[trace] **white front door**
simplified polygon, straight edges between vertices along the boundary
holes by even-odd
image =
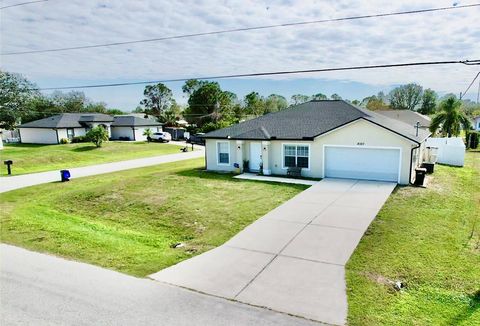
[[[249,168],[252,171],[259,171],[260,169],[260,165],[262,160],[261,155],[261,143],[259,142],[252,142],[251,141],[250,146]]]
[[[400,149],[392,148],[370,147],[357,147],[325,146],[324,173],[324,177],[342,178],[371,180],[399,182],[400,160]]]

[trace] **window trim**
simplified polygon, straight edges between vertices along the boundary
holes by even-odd
[[[75,129],[73,128],[66,128],[66,131],[67,139],[71,140],[72,139],[75,137]],[[72,136],[70,139],[69,134],[69,130],[73,131],[72,132]]]
[[[281,159],[282,163],[281,163],[283,171],[288,169],[288,167],[285,167],[285,156],[284,154],[285,150],[285,146],[295,146],[296,150],[295,149],[296,154],[295,155],[297,161],[297,146],[304,146],[308,147],[308,168],[302,168],[302,170],[309,171],[310,171],[311,167],[311,144],[307,143],[282,143],[281,146]]]
[[[218,140],[220,141],[216,141],[216,157],[217,165],[222,166],[230,166],[231,159],[230,141],[222,141]],[[228,163],[220,163],[219,160],[219,153],[220,155],[219,148],[219,143],[227,143],[228,145]]]

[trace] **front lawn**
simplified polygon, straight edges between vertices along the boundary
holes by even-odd
[[[75,179],[67,183],[51,183],[0,194],[1,227],[0,231],[1,241],[30,249],[54,254],[102,266],[137,276],[147,275],[220,245],[258,218],[306,188],[306,186],[256,182],[233,179],[231,174],[218,174],[203,171],[204,162],[203,158],[91,177]],[[184,247],[173,249],[172,244],[185,243]]]
[[[347,286],[349,306],[349,324],[354,325],[480,325],[480,152],[469,152],[466,157],[466,167],[458,168],[438,165],[427,189],[407,187],[400,187],[392,194],[363,238],[347,265]],[[406,283],[406,288],[398,293],[390,283],[398,280]]]
[[[102,148],[97,148],[91,143],[83,143],[59,145],[15,144],[6,144],[0,152],[0,157],[2,165],[0,171],[0,175],[7,175],[7,170],[3,163],[4,160],[13,160],[12,173],[14,175],[83,166],[147,157],[169,154],[179,153],[181,146],[159,143],[110,141],[103,144]]]

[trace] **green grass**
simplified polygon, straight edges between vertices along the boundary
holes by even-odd
[[[466,157],[466,167],[458,168],[438,165],[427,188],[399,187],[388,200],[360,243],[347,265],[347,287],[349,306],[349,324],[354,325],[480,325],[480,152],[469,152]],[[395,291],[389,281],[404,281],[408,287],[399,292]]]
[[[67,183],[52,183],[0,194],[1,227],[0,232],[2,242],[83,261],[137,276],[144,276],[220,245],[258,218],[306,188],[306,186],[256,182],[233,179],[231,174],[219,174],[202,171],[204,162],[202,158],[92,177],[75,179]],[[173,249],[169,246],[178,242],[186,243],[185,247]]]
[[[85,143],[58,145],[16,144],[6,144],[4,149],[0,151],[0,157],[2,164],[0,171],[0,175],[7,175],[7,168],[3,165],[3,161],[8,159],[14,162],[12,168],[13,175],[84,166],[131,159],[169,154],[179,153],[181,146],[158,143],[136,142],[125,142],[111,141],[103,144],[102,148],[97,148],[91,143]]]

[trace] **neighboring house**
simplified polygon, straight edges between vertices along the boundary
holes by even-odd
[[[111,132],[110,127],[113,121],[113,117],[109,115],[96,113],[65,113],[26,123],[19,126],[18,129],[20,133],[20,142],[25,143],[50,144],[59,144],[61,139],[71,139],[76,136],[84,136],[88,130],[97,126],[101,126],[105,128],[110,136]]]
[[[429,128],[431,122],[431,118],[414,111],[408,110],[379,110],[381,111],[374,111],[389,118],[398,120],[411,126],[416,126],[417,122],[420,122],[419,127],[425,129]]]
[[[479,131],[480,131],[480,116],[477,116],[473,118],[473,129]]]
[[[1,138],[4,142],[9,143],[15,143],[20,141],[19,135],[19,131],[17,130],[8,130],[0,128],[0,132]]]
[[[64,113],[58,115],[34,121],[20,125],[18,128],[20,135],[20,142],[25,143],[50,144],[58,144],[62,138],[71,140],[74,136],[84,136],[92,128],[99,126],[104,127],[107,131],[110,138],[120,140],[147,140],[143,133],[146,128],[150,128],[153,132],[162,131],[162,124],[152,120],[129,115],[113,117],[109,115],[96,113]]]
[[[111,139],[116,140],[132,140],[134,141],[147,140],[147,136],[143,135],[144,131],[148,128],[152,130],[152,132],[162,131],[162,124],[150,119],[146,119],[131,115],[122,115],[118,116],[115,116],[113,122],[111,126]]]
[[[359,108],[339,99],[327,101],[312,101],[291,107],[285,110],[269,114],[222,129],[208,133],[203,136],[206,140],[206,166],[208,170],[219,171],[233,171],[237,165],[240,169],[247,160],[250,171],[258,171],[263,167],[263,174],[285,175],[289,167],[302,167],[302,176],[319,178],[328,177],[391,181],[403,184],[412,182],[415,175],[414,169],[422,164],[426,139],[431,134],[424,129],[417,130],[412,126],[370,111]]]

